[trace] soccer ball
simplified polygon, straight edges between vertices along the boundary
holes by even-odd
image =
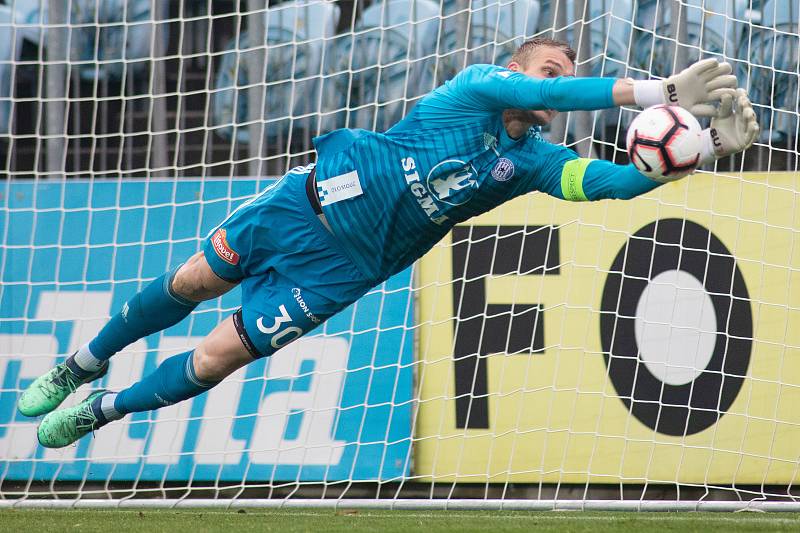
[[[659,105],[646,108],[631,123],[627,132],[627,149],[630,160],[642,174],[652,179],[663,183],[681,179],[695,170],[700,158],[701,142],[701,127],[698,121],[688,110],[674,106]]]

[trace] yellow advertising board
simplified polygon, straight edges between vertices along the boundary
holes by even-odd
[[[743,174],[735,177],[703,174],[664,186],[636,200],[569,203],[538,194],[526,195],[456,228],[422,260],[419,275],[419,410],[416,429],[415,474],[430,481],[529,482],[784,484],[800,480],[800,193],[800,175],[795,173]]]

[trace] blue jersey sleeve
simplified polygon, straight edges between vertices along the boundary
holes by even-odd
[[[662,184],[644,176],[632,165],[618,165],[608,161],[579,158],[576,153],[566,147],[554,146],[554,152],[548,159],[548,164],[542,167],[533,184],[535,189],[561,199],[572,201],[591,201],[605,199],[630,199],[653,190]]]
[[[487,110],[520,109],[553,109],[558,111],[593,110],[615,107],[613,100],[612,89],[617,79],[610,78],[580,77],[534,78],[521,73],[493,65],[472,65],[464,70],[452,80],[452,95],[468,105]]]
[[[443,127],[456,125],[508,109],[554,109],[558,111],[595,110],[615,107],[612,94],[615,78],[587,78],[562,77],[546,79],[535,78],[494,65],[480,64],[467,67],[454,78],[430,93],[418,103],[407,117],[389,130],[395,132],[409,131],[425,127]]]

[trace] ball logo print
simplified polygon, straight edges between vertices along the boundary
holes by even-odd
[[[630,160],[645,176],[660,182],[670,182],[684,177],[694,171],[700,160],[701,141],[700,136],[701,128],[699,123],[691,113],[681,108],[662,105],[648,108],[638,115],[629,126],[627,136],[627,147]]]

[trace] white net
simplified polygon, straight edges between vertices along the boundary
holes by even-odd
[[[114,498],[151,494],[166,498],[371,499],[384,502],[612,501],[796,500],[800,465],[800,228],[798,154],[800,51],[800,5],[776,0],[471,0],[300,1],[32,0],[0,1],[0,234],[0,498],[12,502],[44,495],[66,498]],[[223,216],[289,168],[314,159],[312,137],[342,126],[384,130],[405,115],[416,100],[472,62],[505,63],[522,39],[536,35],[567,39],[578,52],[578,75],[660,78],[702,56],[729,60],[754,102],[763,131],[752,150],[633,201],[571,204],[533,193],[457,227],[424,258],[297,343],[240,371],[204,396],[154,412],[129,417],[62,451],[38,446],[35,422],[15,412],[19,391],[98,332],[105,319],[145,283],[187,259]],[[185,322],[136,343],[113,358],[109,375],[94,386],[120,390],[150,372],[167,356],[191,348],[240,303],[236,291],[202,306]],[[562,115],[545,135],[586,155],[625,162],[624,133],[635,109]]]

